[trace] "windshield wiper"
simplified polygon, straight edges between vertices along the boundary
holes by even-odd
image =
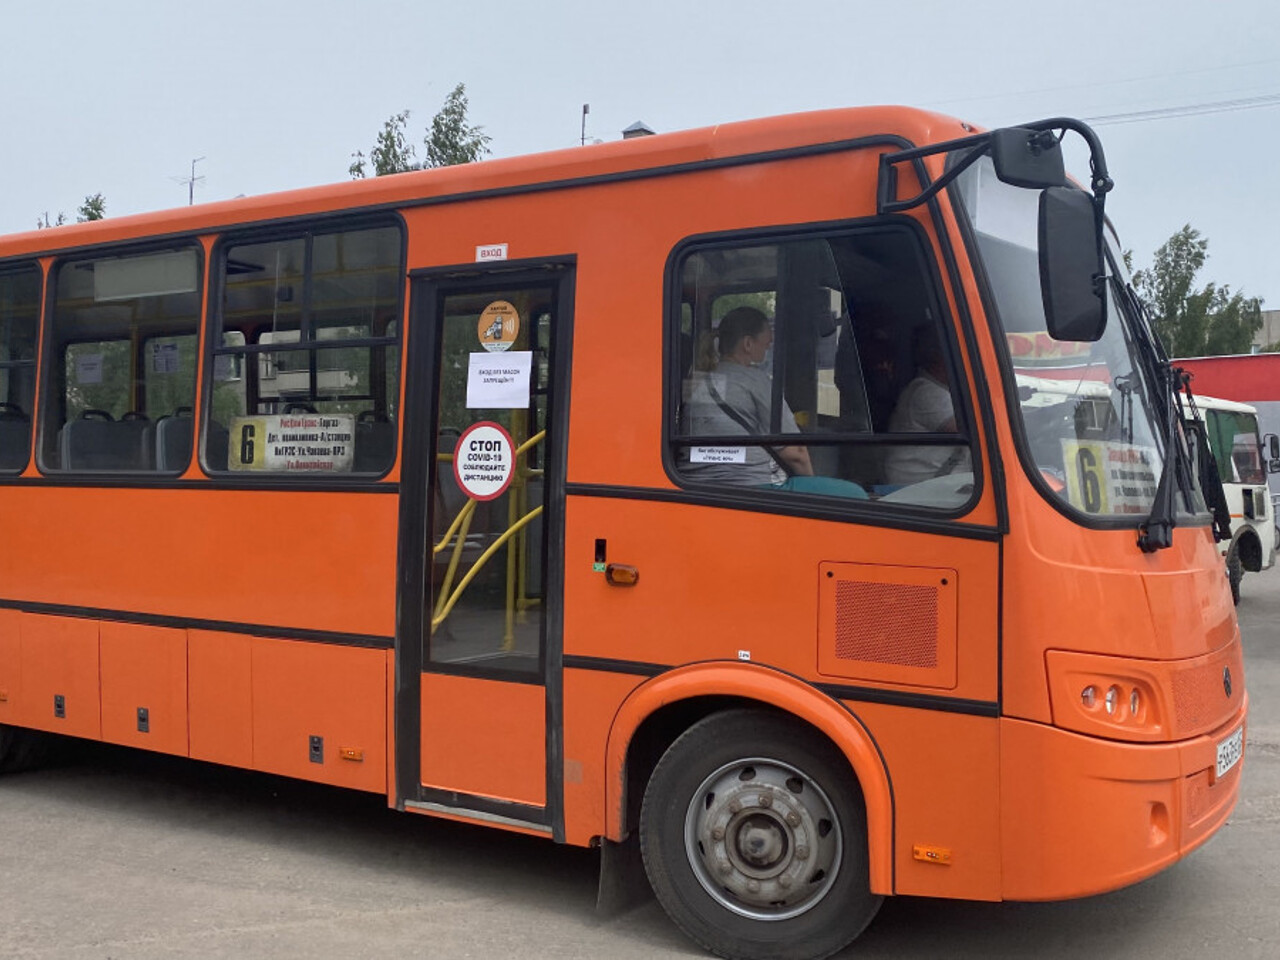
[[[1112,278],[1126,309],[1120,311],[1129,321],[1138,359],[1149,382],[1157,387],[1151,400],[1158,414],[1164,417],[1164,462],[1149,516],[1138,528],[1138,545],[1143,552],[1152,552],[1172,546],[1173,529],[1176,525],[1175,483],[1183,494],[1189,510],[1194,509],[1195,466],[1199,467],[1201,486],[1213,513],[1215,537],[1219,540],[1230,537],[1229,513],[1216,470],[1216,463],[1206,463],[1206,439],[1200,429],[1197,444],[1198,464],[1193,464],[1190,451],[1182,441],[1183,433],[1178,429],[1182,408],[1181,390],[1189,390],[1188,376],[1180,369],[1174,369],[1154,331],[1149,312],[1132,287]]]

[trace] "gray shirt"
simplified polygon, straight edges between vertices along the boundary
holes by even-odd
[[[686,436],[694,438],[701,436],[763,435],[769,433],[773,386],[771,377],[763,369],[723,360],[711,372],[695,371],[687,381],[683,417]],[[784,482],[787,477],[764,446],[750,445],[736,448],[695,446],[688,449],[688,458],[681,471],[697,480],[743,485],[764,485]],[[799,429],[791,410],[783,401],[780,432],[798,433]],[[726,411],[726,407],[736,415],[737,419]]]

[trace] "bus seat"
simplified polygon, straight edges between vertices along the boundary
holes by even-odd
[[[189,464],[193,445],[193,410],[189,407],[178,407],[172,415],[165,416],[156,421],[152,432],[154,440],[154,460],[157,471],[170,472],[182,471]]]
[[[29,454],[30,419],[16,404],[0,403],[0,470],[20,470],[26,466]]]
[[[131,471],[151,469],[153,457],[146,444],[151,425],[144,414],[130,413],[117,422],[105,411],[90,409],[83,412],[80,418],[69,422],[60,430],[59,441],[62,470],[108,470]]]
[[[374,411],[367,411],[359,416],[355,425],[354,450],[354,468],[355,472],[374,473],[384,473],[391,465],[394,455],[396,436],[396,423],[392,420],[374,415]]]

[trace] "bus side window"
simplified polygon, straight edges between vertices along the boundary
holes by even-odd
[[[775,495],[796,494],[952,509],[967,501],[975,489],[969,452],[946,337],[918,241],[909,231],[895,227],[789,239],[721,241],[687,252],[679,267],[681,316],[672,317],[669,338],[680,378],[671,444],[677,476],[683,483]],[[686,368],[691,340],[693,360]],[[916,442],[910,434],[929,434]]]
[[[200,257],[197,248],[185,246],[165,251],[64,260],[55,265],[51,284],[55,293],[49,328],[49,355],[57,359],[50,365],[49,386],[41,402],[44,439],[38,462],[45,471],[181,474],[189,462],[195,395],[200,292]],[[159,457],[157,424],[175,419],[164,431],[164,454]]]
[[[399,318],[401,310],[401,229],[395,224],[378,224],[295,232],[287,236],[250,237],[224,245],[219,255],[223,295],[216,314],[212,382],[202,461],[209,472],[229,471],[245,477],[291,475],[359,475],[370,479],[387,472],[395,461],[399,394]]]

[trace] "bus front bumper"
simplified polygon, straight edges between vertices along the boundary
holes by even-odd
[[[1247,694],[1236,714],[1212,733],[1175,743],[1135,743],[1104,740],[1037,723],[1008,718],[1001,719],[1002,896],[1008,900],[1058,900],[1096,894],[1126,886],[1159,872],[1204,843],[1227,820],[1238,798],[1243,757],[1219,777],[1217,773],[1219,747],[1239,729],[1242,744],[1248,704]]]

